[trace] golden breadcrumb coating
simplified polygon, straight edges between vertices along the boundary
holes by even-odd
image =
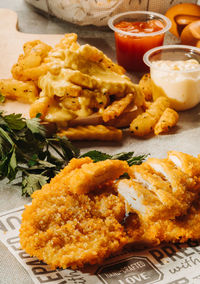
[[[51,194],[45,194],[41,190],[33,200],[32,205],[26,207],[22,217],[22,225],[20,231],[20,242],[23,249],[28,253],[35,256],[39,259],[44,261],[54,267],[61,267],[63,268],[70,267],[74,268],[83,266],[86,263],[94,264],[99,263],[110,254],[119,250],[125,245],[126,239],[123,227],[119,222],[124,216],[124,203],[116,196],[112,194],[103,194],[96,196],[79,195],[65,192],[61,196],[58,191]]]
[[[181,170],[187,174],[192,177],[199,177],[200,175],[200,157],[197,158],[185,153],[180,152],[176,151],[169,151],[168,154],[168,159],[175,164],[177,168]]]
[[[100,185],[108,181],[114,180],[127,171],[128,171],[128,166],[127,162],[123,161],[115,160],[108,160],[104,161],[101,161],[97,163],[84,164],[80,169],[76,169],[69,173],[66,180],[68,185],[67,190],[73,193],[77,193],[79,194],[86,193],[90,191],[95,189],[95,187]]]

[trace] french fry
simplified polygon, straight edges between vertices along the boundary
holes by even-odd
[[[155,135],[159,135],[157,134],[168,132],[171,128],[177,124],[179,117],[178,113],[174,110],[170,108],[166,108],[162,115],[161,116],[159,120],[156,124],[154,128],[154,131]]]
[[[27,81],[29,82],[24,82],[13,79],[1,79],[0,82],[0,90],[1,94],[7,98],[14,100],[16,100],[20,102],[32,104],[38,97],[38,92],[37,88],[33,82]]]
[[[154,117],[158,121],[160,117],[164,111],[164,110],[170,106],[170,102],[168,98],[163,96],[159,97],[158,97],[155,102],[154,101],[148,110],[147,108],[147,112]]]
[[[139,115],[144,112],[143,108],[139,106],[140,107],[136,107],[136,105],[134,109],[134,106],[132,109],[128,107],[120,116],[105,123],[105,125],[109,126],[113,126],[117,128],[122,128],[129,127],[130,123]]]
[[[134,98],[134,94],[130,93],[123,98],[119,100],[114,101],[114,102],[105,109],[102,115],[104,122],[108,122],[108,121],[113,119],[119,117],[127,107],[133,100]]]
[[[170,104],[169,100],[165,97],[159,97],[155,102],[151,104],[150,108],[145,111],[145,112],[138,116],[131,122],[130,127],[130,131],[133,135],[142,137],[143,136],[150,134],[152,131],[153,133],[153,129],[159,119],[166,108],[168,108]]]
[[[40,98],[31,104],[29,112],[30,117],[32,118],[36,117],[36,116],[39,112],[41,115],[41,119],[45,119],[44,118],[48,110],[48,108],[51,102],[51,99],[48,97],[42,97]]]
[[[44,75],[46,74],[48,70],[48,66],[46,64],[42,63],[41,65],[35,67],[29,68],[24,69],[21,65],[15,64],[12,69],[13,78],[14,78],[21,81],[29,81],[29,80],[37,82],[40,76]]]
[[[122,138],[122,131],[119,129],[109,126],[100,125],[92,126],[94,125],[91,125],[87,126],[80,126],[73,128],[69,128],[66,130],[62,130],[56,134],[60,136],[65,136],[70,140],[92,140],[111,141],[120,141]]]
[[[145,73],[139,82],[139,87],[145,98],[145,100],[150,101],[152,100],[152,93],[151,78],[149,73],[146,74]]]
[[[43,63],[44,58],[48,55],[48,53],[51,49],[52,48],[48,45],[44,43],[39,40],[29,42],[25,43],[23,48],[24,50],[24,54],[19,55],[18,61],[17,63],[13,65],[11,72],[14,78],[21,81],[34,80],[32,81],[38,80],[38,78],[46,73],[48,69],[47,65]]]
[[[55,45],[55,48],[67,49],[71,47],[72,45],[74,49],[76,47],[74,46],[79,47],[79,44],[77,42],[77,34],[73,33],[68,33],[70,34],[65,34],[63,38],[61,39],[59,43]]]
[[[24,53],[26,55],[34,54],[38,55],[42,58],[46,57],[48,53],[52,48],[52,47],[43,42],[42,42],[39,40],[33,40],[35,41],[30,41],[25,43],[23,47]],[[24,59],[24,56],[23,57]]]

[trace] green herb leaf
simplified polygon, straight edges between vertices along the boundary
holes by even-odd
[[[26,124],[28,128],[33,134],[37,133],[43,135],[44,137],[45,133],[45,130],[44,125],[43,127],[40,123],[40,119],[36,117],[31,119],[26,119]]]
[[[2,93],[0,93],[0,103],[4,103],[5,101],[5,96],[2,95]]]
[[[90,151],[80,156],[81,157],[87,157],[87,156],[91,158],[94,162],[103,161],[107,159],[117,160],[123,160],[128,162],[129,166],[134,165],[132,164],[138,165],[142,163],[146,158],[149,155],[144,155],[134,156],[134,152],[123,152],[112,155],[107,154],[99,151],[93,150],[94,151]]]
[[[81,157],[90,157],[94,162],[103,161],[107,159],[111,159],[112,157],[111,155],[95,150],[91,150],[93,151],[90,151],[80,156]]]
[[[30,174],[24,177],[23,176],[22,185],[22,195],[30,196],[33,192],[39,189],[47,182],[49,178],[46,176],[45,176],[38,174]]]
[[[9,180],[14,180],[16,175],[17,167],[17,162],[15,149],[13,149],[9,163],[8,170],[8,176]]]
[[[147,158],[149,154],[142,154],[144,155],[134,156],[132,157],[127,160],[127,161],[129,165],[130,166],[135,165],[139,165]]]
[[[24,119],[23,119],[21,114],[9,114],[11,115],[6,115],[4,118],[4,119],[6,122],[8,127],[13,130],[20,130],[24,128],[25,127],[25,123]]]
[[[116,159],[121,160],[127,160],[132,158],[134,154],[134,152],[120,152],[122,153],[114,154],[111,159],[116,160]]]

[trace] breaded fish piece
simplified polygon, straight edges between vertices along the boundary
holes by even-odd
[[[45,194],[45,190],[37,192],[30,206],[27,206],[22,216],[22,224],[20,230],[20,242],[23,249],[28,253],[49,264],[53,267],[60,267],[65,268],[70,267],[74,268],[81,267],[87,263],[93,264],[102,262],[102,260],[111,254],[119,250],[125,245],[126,241],[125,233],[123,227],[120,223],[124,216],[124,204],[119,197],[112,194],[103,193],[96,196],[92,196],[80,194],[75,194],[64,192],[61,194],[57,191],[47,190],[51,188],[45,187],[49,194]]]
[[[149,165],[156,172],[162,176],[162,177],[170,182],[172,189],[172,191],[175,195],[187,193],[189,191],[194,191],[196,183],[195,180],[179,169],[172,163],[169,160],[165,159],[149,158],[145,163]]]
[[[123,180],[119,181],[117,185],[117,189],[120,195],[124,198],[128,208],[128,212],[135,212],[142,218],[143,222],[156,221],[161,220],[174,219],[178,216],[184,215],[191,206],[193,201],[198,197],[200,190],[200,182],[194,177],[188,175],[179,169],[171,162],[167,159],[162,159],[150,158],[141,165],[135,165],[130,168],[129,173],[131,179],[127,181]]]
[[[66,180],[68,185],[67,190],[73,193],[76,193],[80,194],[87,193],[93,190],[98,186],[110,181],[117,179],[119,176],[128,171],[128,166],[127,162],[123,161],[115,160],[105,160],[107,161],[102,161],[95,163],[85,164],[84,163],[80,169],[76,169],[69,173],[69,174],[66,178]]]
[[[127,162],[118,160],[107,160],[94,163],[92,161],[89,157],[78,159],[72,159],[68,165],[57,175],[52,179],[48,185],[51,189],[51,191],[58,191],[61,195],[63,191],[80,194],[87,193],[94,190],[99,186],[106,184],[109,181],[113,181],[119,177],[119,176],[128,171],[129,167]],[[39,192],[37,191],[33,193],[33,199]],[[46,192],[45,184],[41,190],[43,191],[43,188]]]
[[[200,202],[199,197],[198,199],[191,207],[188,211],[186,215],[178,218],[175,219],[177,220],[168,220],[159,225],[164,227],[166,229],[159,229],[159,234],[160,232],[159,238],[162,240],[169,242],[185,242],[189,239],[194,240],[199,240],[200,238]]]
[[[100,262],[111,254],[121,249],[127,242],[126,235],[121,224],[125,216],[125,208],[124,201],[114,192],[112,179],[114,179],[124,172],[128,167],[126,162],[110,160],[97,163],[93,163],[90,158],[86,157],[81,159],[72,159],[70,163],[53,179],[40,190],[34,192],[32,196],[33,200],[31,205],[27,206],[22,216],[22,225],[20,231],[20,242],[23,249],[28,253],[49,264],[53,267],[71,268],[81,267],[86,263],[94,264]],[[88,194],[81,193],[94,189]],[[106,185],[102,186],[103,182]]]
[[[168,159],[175,164],[178,169],[180,169],[187,174],[192,177],[196,176],[199,177],[200,175],[200,159],[199,157],[197,158],[185,153],[174,151],[169,151],[168,154]]]
[[[100,263],[105,258],[118,251],[128,244],[136,248],[157,245],[162,241],[179,242],[184,242],[190,239],[195,240],[200,238],[200,186],[199,171],[195,169],[199,164],[199,159],[180,152],[170,151],[167,159],[160,159],[150,158],[141,165],[129,167],[125,161],[110,160],[94,163],[90,158],[74,159],[48,184],[44,185],[41,190],[34,192],[32,196],[33,200],[31,205],[27,206],[22,216],[22,223],[20,231],[20,242],[23,249],[28,253],[49,264],[53,267],[72,268],[82,267],[86,263],[93,264]],[[129,173],[130,179],[114,180],[125,172]]]

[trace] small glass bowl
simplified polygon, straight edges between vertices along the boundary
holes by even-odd
[[[171,107],[179,111],[186,110],[191,108],[197,105],[200,101],[200,48],[184,45],[167,45],[163,46],[157,47],[146,52],[143,59],[145,63],[150,68],[152,91],[154,101],[158,96],[164,95],[169,98],[171,103]],[[179,61],[174,63],[173,61]],[[188,60],[188,62],[183,62]]]
[[[149,67],[151,67],[153,61],[154,62],[160,60],[169,60],[173,61],[194,59],[198,61],[200,64],[200,48],[194,47],[195,46],[181,45],[166,45],[162,46],[156,47],[150,50],[145,53],[143,59],[145,64]],[[186,71],[181,71],[182,72],[193,72],[194,70],[184,70]],[[181,72],[179,71],[181,70],[173,70],[173,72]],[[200,71],[199,69],[200,67],[199,67],[195,70],[199,71]]]
[[[145,52],[155,47],[159,46],[163,44],[164,38],[165,33],[169,30],[171,26],[171,22],[168,18],[161,14],[153,12],[147,11],[132,11],[128,12],[122,13],[116,15],[109,19],[108,26],[114,31],[115,35],[115,39],[117,59],[118,63],[122,66],[128,71],[146,71],[146,66],[143,61],[143,56]],[[128,22],[147,22],[151,20],[159,20],[163,26],[163,29],[153,32],[130,32],[124,31],[114,25],[116,25],[123,21]]]

